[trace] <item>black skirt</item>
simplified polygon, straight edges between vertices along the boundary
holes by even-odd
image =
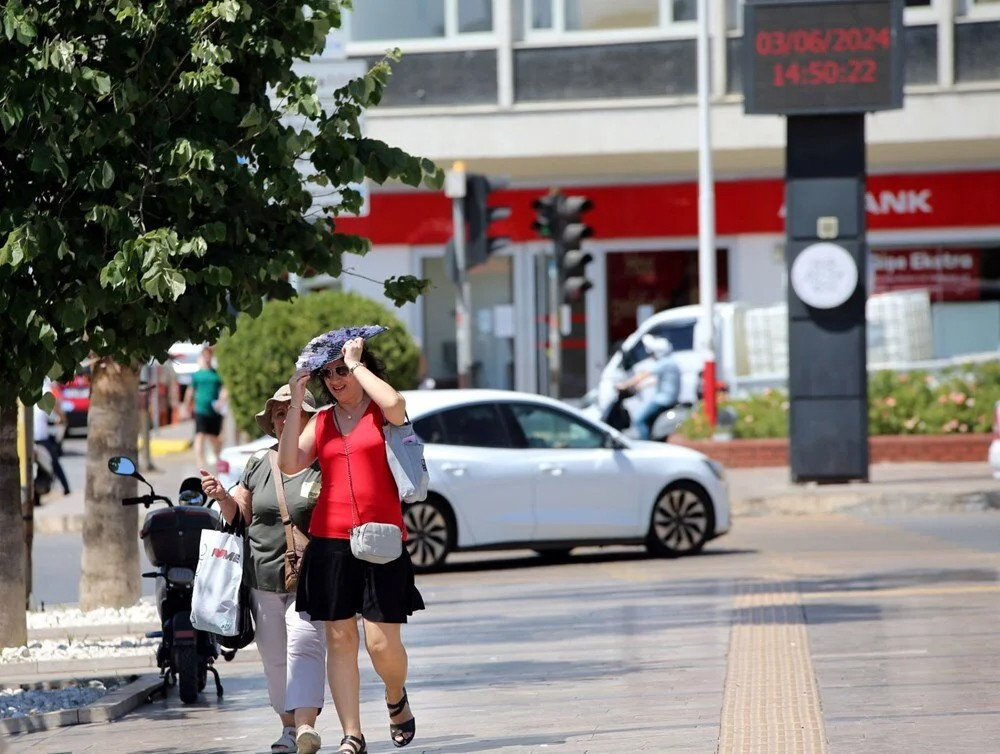
[[[356,559],[351,552],[349,540],[312,537],[302,559],[296,596],[296,609],[309,615],[311,620],[326,621],[344,620],[360,614],[369,621],[383,623],[406,623],[409,615],[424,608],[424,603],[415,583],[413,568],[408,552],[404,546],[401,556],[389,563],[376,564]]]

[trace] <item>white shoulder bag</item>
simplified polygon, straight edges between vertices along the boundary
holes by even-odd
[[[389,563],[399,557],[402,552],[402,530],[394,524],[372,522],[362,523],[354,494],[349,449],[346,436],[341,429],[336,413],[336,408],[330,408],[331,413],[344,444],[345,456],[347,461],[348,481],[352,505],[352,520],[353,526],[350,532],[350,542],[352,554],[358,559],[377,564]]]

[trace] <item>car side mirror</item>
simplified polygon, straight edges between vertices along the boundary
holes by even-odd
[[[628,447],[624,442],[614,435],[610,434],[606,435],[604,444],[605,448],[615,450],[622,450]]]

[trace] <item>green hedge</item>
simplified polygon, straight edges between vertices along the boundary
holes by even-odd
[[[269,301],[258,317],[241,316],[233,333],[220,340],[216,350],[219,372],[229,392],[230,408],[240,429],[255,437],[261,434],[253,418],[267,400],[293,374],[295,361],[303,346],[314,336],[335,328],[364,324],[382,324],[390,329],[371,340],[371,351],[385,364],[391,384],[398,389],[410,389],[417,385],[419,352],[414,340],[399,320],[384,306],[359,294],[336,291],[325,291],[308,294],[290,301]],[[310,386],[319,401],[318,385]]]
[[[869,381],[869,435],[980,433],[992,431],[994,405],[1000,398],[1000,361],[980,364],[968,365],[934,375],[923,371],[903,373],[884,371],[873,374]],[[737,417],[732,432],[734,438],[780,438],[788,435],[788,394],[781,390],[766,390],[744,399],[720,401],[720,409],[731,408]],[[692,439],[708,439],[714,434],[701,412],[697,412],[679,429],[679,434]]]

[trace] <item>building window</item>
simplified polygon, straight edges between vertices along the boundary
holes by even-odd
[[[631,30],[659,30],[677,23],[692,22],[696,20],[696,0],[616,0],[612,2],[605,0],[522,0],[528,33],[549,32],[574,34],[583,33],[617,32]]]
[[[450,38],[468,34],[489,33],[493,31],[492,0],[366,0],[356,3],[346,18],[351,42],[393,42],[409,40]]]
[[[935,0],[905,0],[905,8],[904,19],[905,23],[924,22],[935,19],[934,8]],[[727,23],[727,30],[741,30],[743,26],[743,8],[744,0],[725,0]],[[969,3],[989,3],[1000,4],[1000,0],[965,0]],[[689,0],[693,3],[697,0]],[[692,14],[692,19],[696,17]]]
[[[659,0],[620,0],[611,4],[603,0],[565,0],[565,25],[567,31],[585,31],[615,29],[646,28],[658,26],[660,22],[659,13]]]
[[[491,32],[493,28],[492,7],[492,0],[458,0],[457,6],[458,22],[458,32],[462,34],[481,32]]]

